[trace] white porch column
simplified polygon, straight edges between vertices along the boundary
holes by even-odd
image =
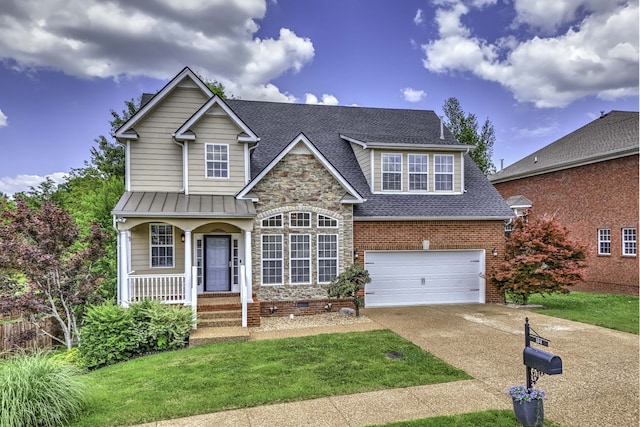
[[[185,288],[185,297],[186,301],[191,302],[193,297],[192,292],[192,258],[192,232],[189,230],[184,230],[185,238],[184,260]]]
[[[130,297],[129,293],[128,278],[129,271],[128,266],[129,264],[128,259],[129,255],[128,240],[128,231],[124,230],[120,230],[118,233],[118,270],[118,299],[120,304],[126,307],[129,303]]]
[[[252,295],[253,294],[252,289],[252,232],[248,230],[244,232],[245,241],[244,239],[244,251],[245,249],[244,258],[244,263],[246,270],[247,292],[247,302],[253,302]]]

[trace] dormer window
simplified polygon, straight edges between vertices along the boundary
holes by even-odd
[[[435,191],[453,191],[453,182],[454,172],[453,168],[454,160],[454,155],[434,155],[434,171]]]
[[[382,153],[382,191],[402,191],[402,154],[396,154]]]
[[[229,146],[226,144],[219,144],[207,143],[205,146],[205,158],[206,178],[229,178]]]
[[[428,191],[428,156],[425,154],[409,154],[408,157],[409,183],[409,191]]]

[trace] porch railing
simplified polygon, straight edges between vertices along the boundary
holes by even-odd
[[[129,302],[140,301],[146,298],[153,299],[158,299],[167,303],[188,303],[187,298],[185,284],[185,274],[175,274],[157,275],[128,275]]]

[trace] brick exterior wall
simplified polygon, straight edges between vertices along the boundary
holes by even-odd
[[[343,307],[355,309],[352,298],[344,299],[324,298],[322,299],[299,300],[265,301],[261,302],[260,316],[265,317],[281,317],[288,316],[292,314],[296,316],[315,315],[330,312],[337,312]],[[273,307],[277,308],[272,312],[271,308]],[[331,303],[330,307],[326,306]]]
[[[481,249],[486,250],[486,258],[485,273],[488,279],[497,266],[505,249],[504,221],[359,221],[354,223],[354,250],[358,252],[359,260],[365,262],[365,251],[372,250],[423,250],[423,240],[430,240],[430,250]],[[504,295],[486,280],[486,303],[492,303],[504,302]],[[491,256],[494,247],[498,250],[498,257]]]
[[[353,213],[352,205],[340,203],[346,193],[342,186],[310,152],[295,149],[288,153],[252,190],[260,199],[255,205],[257,214],[252,241],[252,251],[255,256],[252,272],[253,276],[253,289],[260,301],[273,301],[323,299],[327,297],[327,284],[317,284],[317,234],[338,234],[338,272],[343,271],[346,266],[351,264],[353,251]],[[261,262],[261,242],[263,234],[282,234],[284,243],[284,284],[276,285],[262,285]],[[312,283],[308,285],[290,284],[289,263],[289,233],[311,234],[311,275]],[[311,212],[311,228],[290,228],[288,214],[293,211]],[[261,223],[263,219],[279,213],[283,213],[283,228],[262,228]],[[338,228],[317,228],[317,214],[332,216],[338,220]]]
[[[587,257],[588,268],[584,283],[572,288],[577,290],[631,294],[638,294],[639,280],[637,256],[622,256],[622,228],[638,228],[639,166],[638,155],[622,158],[511,181],[494,185],[505,199],[515,195],[523,195],[532,201],[531,216],[554,215],[561,224],[569,230],[571,238],[587,247],[589,251]],[[598,231],[601,227],[611,229],[611,255],[598,255]]]

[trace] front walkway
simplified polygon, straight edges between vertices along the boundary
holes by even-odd
[[[491,409],[511,409],[511,404],[505,393],[508,386],[525,383],[525,368],[522,363],[522,349],[524,345],[524,318],[528,316],[533,329],[551,341],[549,351],[559,355],[563,362],[563,375],[543,376],[536,385],[548,393],[544,415],[566,427],[637,426],[639,422],[639,343],[638,336],[497,305],[481,304],[367,309],[361,312],[374,322],[319,328],[255,333],[251,339],[277,338],[322,333],[389,328],[440,358],[472,375],[472,380],[325,398],[235,410],[146,424],[146,426],[232,426],[236,427],[277,426],[281,427],[316,426],[330,427],[361,426]]]

